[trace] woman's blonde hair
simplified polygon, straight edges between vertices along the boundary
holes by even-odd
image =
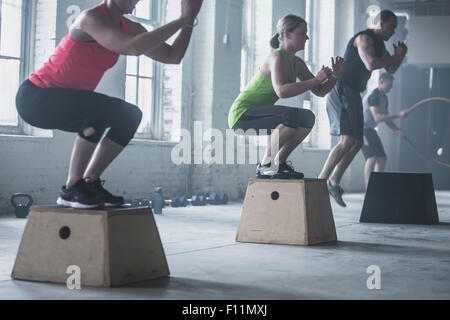
[[[306,23],[306,21],[302,18],[298,16],[291,14],[289,14],[280,19],[277,24],[277,33],[271,38],[270,42],[271,48],[275,49],[279,48],[282,37],[284,31],[288,31],[291,32],[301,25],[303,23],[307,24]]]

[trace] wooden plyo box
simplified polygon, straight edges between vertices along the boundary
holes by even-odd
[[[243,242],[297,245],[311,245],[320,243],[337,241],[336,231],[330,203],[326,180],[309,179],[299,180],[250,179],[245,196],[241,218],[235,241]]]
[[[168,276],[169,270],[160,238],[151,208],[123,208],[99,210],[82,210],[58,207],[32,207],[28,219],[18,252],[12,274],[12,278],[16,279],[47,282],[66,283],[70,274],[66,273],[68,267],[74,265],[80,267],[81,279],[81,285],[110,287]]]

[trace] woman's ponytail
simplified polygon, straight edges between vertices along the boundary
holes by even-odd
[[[277,33],[271,38],[270,42],[270,46],[274,49],[278,49],[280,46],[279,33]]]

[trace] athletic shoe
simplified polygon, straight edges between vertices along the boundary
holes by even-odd
[[[342,194],[341,190],[342,188],[338,185],[333,186],[330,181],[331,180],[327,180],[327,185],[329,193],[340,206],[345,207],[346,207],[346,205],[342,198]]]
[[[105,180],[100,180],[100,178],[97,178],[96,180],[91,183],[87,183],[88,187],[92,190],[93,193],[98,195],[102,200],[102,203],[103,201],[105,207],[116,207],[121,206],[124,202],[124,198],[120,196],[115,196],[113,195],[103,187]]]
[[[304,174],[300,172],[296,172],[292,165],[290,161],[280,164],[278,173],[281,173],[290,175],[289,179],[302,179],[304,178]]]
[[[63,185],[60,191],[60,195],[56,202],[58,205],[81,209],[88,209],[97,208],[103,206],[102,199],[95,193],[91,191],[84,179],[81,179],[72,186],[67,188]]]
[[[256,172],[256,178],[263,179],[268,179],[272,178],[273,174],[274,176],[276,172],[273,167],[272,169],[271,167],[271,163],[267,164],[263,166],[262,167],[260,163],[257,165]]]

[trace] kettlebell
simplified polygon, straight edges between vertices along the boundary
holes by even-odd
[[[10,200],[11,203],[15,210],[15,214],[17,218],[25,218],[28,216],[30,208],[33,203],[33,199],[31,195],[20,193],[17,193],[13,194]],[[28,202],[26,204],[16,201],[17,198],[28,198]]]

